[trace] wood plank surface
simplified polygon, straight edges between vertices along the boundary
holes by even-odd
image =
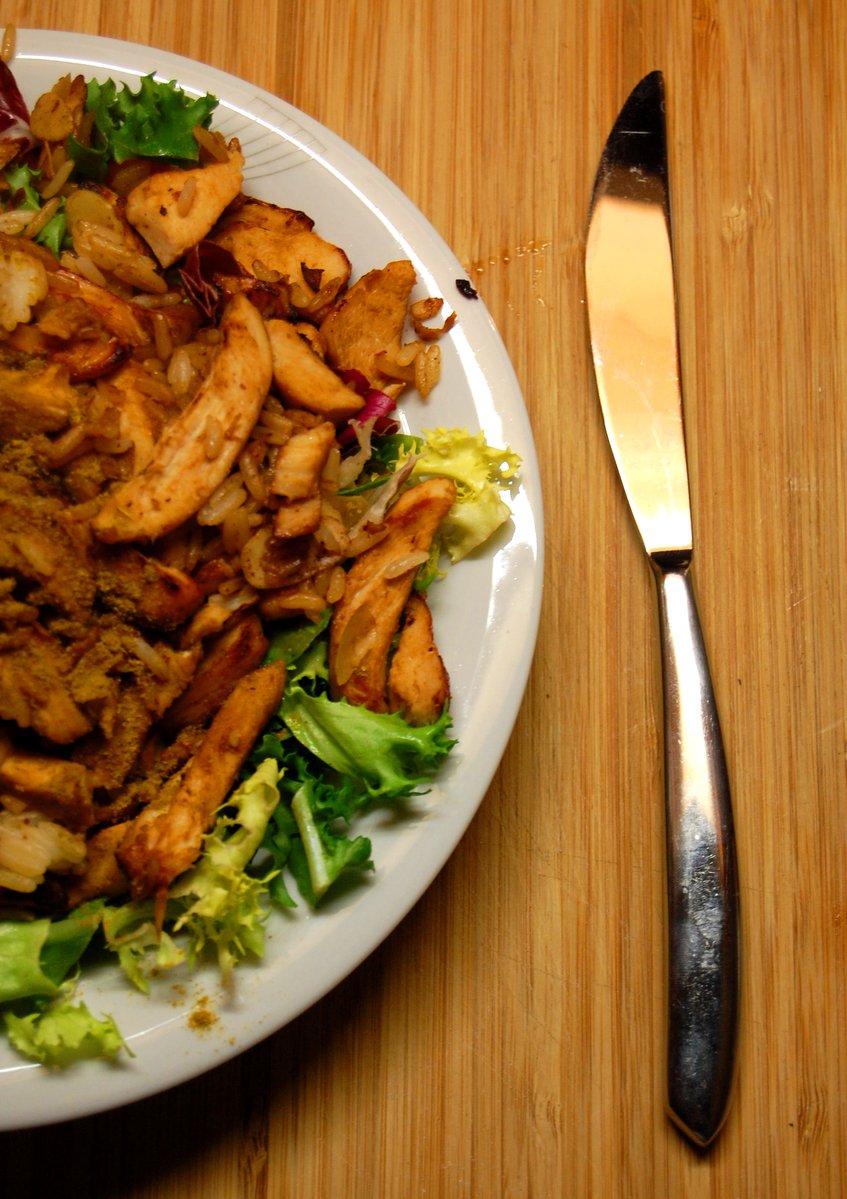
[[[847,8],[838,0],[429,0],[182,0],[178,1],[6,0],[2,21],[125,38],[204,60],[272,91],[333,128],[385,171],[430,219],[465,265],[503,336],[524,391],[540,456],[546,511],[546,591],[537,655],[518,723],[488,795],[455,855],[410,916],[362,967],[292,1025],[211,1074],[118,1112],[1,1137],[0,1192],[9,1199],[40,1199],[55,1192],[127,1199],[280,1199],[641,1197],[835,1199],[847,1190],[847,1021],[845,1017],[845,550],[845,385],[847,381]],[[708,1154],[692,1151],[663,1116],[664,861],[659,674],[654,590],[605,443],[587,349],[582,271],[586,207],[598,154],[623,98],[643,74],[658,66],[666,72],[687,427],[697,552],[693,572],[725,731],[735,804],[744,918],[742,1030],[736,1098],[725,1131]]]

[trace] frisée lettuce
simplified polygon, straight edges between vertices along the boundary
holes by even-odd
[[[84,1003],[73,1003],[74,974],[82,957],[99,928],[104,901],[98,900],[81,907],[62,920],[0,921],[0,1009],[9,1041],[20,1053],[52,1068],[63,1068],[86,1058],[114,1058],[125,1046],[114,1020],[107,1015],[101,1019],[93,1016]]]
[[[174,82],[157,81],[151,73],[141,78],[137,92],[124,84],[119,88],[111,78],[102,83],[92,78],[87,85],[86,109],[93,115],[94,127],[90,145],[84,145],[71,136],[67,143],[68,153],[75,161],[79,174],[98,181],[104,178],[111,162],[121,163],[135,156],[183,162],[197,162],[199,150],[193,131],[196,126],[208,127],[218,100],[210,94],[192,99]]]
[[[436,428],[422,432],[411,475],[412,482],[431,475],[447,476],[457,483],[458,493],[456,501],[439,529],[438,546],[456,563],[488,540],[494,532],[510,518],[511,511],[499,493],[516,482],[521,460],[511,449],[498,449],[487,445],[483,431],[472,435],[463,429]]]

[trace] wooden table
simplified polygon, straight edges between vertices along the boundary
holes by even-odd
[[[847,1188],[845,962],[845,614],[847,290],[847,18],[839,0],[464,0],[362,0],[132,0],[6,0],[2,20],[120,37],[200,58],[273,91],[333,128],[394,178],[452,245],[493,314],[521,380],[539,448],[546,496],[547,574],[542,627],[526,700],[490,793],[454,857],[410,916],[361,968],[291,1026],[205,1077],[119,1112],[3,1138],[0,1190],[11,1199],[56,1193],[136,1198],[425,1197],[834,1197]],[[584,318],[582,260],[586,206],[599,149],[628,89],[653,67],[666,71],[699,600],[723,718],[734,790],[744,914],[743,1028],[736,1099],[726,1129],[710,1153],[693,1152],[662,1115],[664,899],[660,700],[653,585],[613,471],[593,389]]]

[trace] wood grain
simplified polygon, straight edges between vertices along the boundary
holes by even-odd
[[[69,1193],[141,1199],[324,1196],[545,1199],[550,1196],[821,1197],[845,1194],[845,847],[845,502],[847,19],[840,0],[593,0],[370,1],[356,6],[324,0],[182,0],[178,3],[11,0],[3,20],[127,38],[199,58],[270,89],[332,127],[386,171],[434,223],[466,266],[502,332],[524,390],[540,454],[546,501],[546,601],[535,666],[512,740],[481,810],[453,858],[415,910],[365,965],[286,1030],[205,1077],[127,1110],[2,1139],[2,1193],[20,1199],[51,1194],[59,1179]],[[725,730],[736,808],[744,923],[743,1030],[736,1101],[724,1133],[708,1155],[693,1152],[662,1115],[664,946],[660,696],[653,589],[605,445],[587,354],[581,261],[586,205],[598,153],[623,97],[653,67],[666,71],[687,426],[696,537],[696,584]]]

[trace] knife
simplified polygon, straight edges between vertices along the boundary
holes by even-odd
[[[602,154],[592,194],[585,257],[587,311],[596,380],[608,438],[628,501],[657,583],[663,684],[668,927],[667,1067],[667,1111],[672,1120],[698,1147],[714,1140],[725,1119],[733,1082],[739,1003],[739,925],[737,869],[729,782],[717,710],[689,571],[693,542],[683,422],[670,216],[663,74],[654,70],[635,87],[618,116]]]

